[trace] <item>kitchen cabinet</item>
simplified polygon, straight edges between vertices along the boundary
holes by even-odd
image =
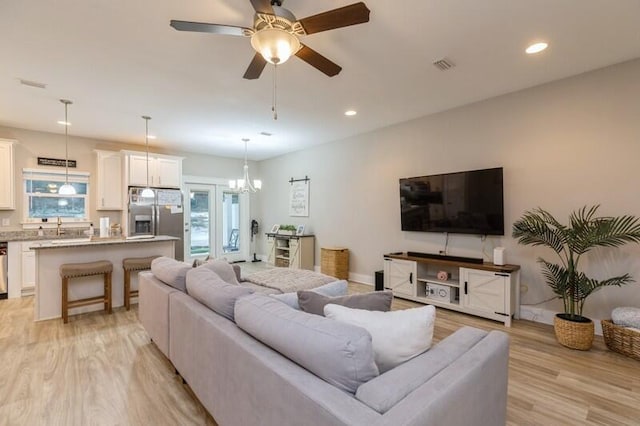
[[[96,182],[97,186],[96,197],[96,210],[123,210],[123,189],[122,156],[120,152],[116,152],[96,150],[97,163],[96,172],[97,170]]]
[[[14,158],[14,140],[0,139],[0,210],[15,210],[15,191]]]
[[[180,188],[181,184],[182,168],[182,157],[163,156],[155,154],[150,154],[148,167],[149,179],[149,187],[174,188]],[[127,154],[128,176],[128,186],[147,186],[147,159],[146,154]]]
[[[22,273],[21,282],[21,295],[26,296],[33,295],[34,293],[36,278],[36,267],[35,252],[30,249],[30,243],[23,243],[23,249],[21,255],[21,269]]]
[[[512,317],[518,318],[519,294],[519,265],[495,265],[488,263],[475,264],[462,261],[415,257],[404,254],[392,254],[384,256],[384,287],[393,291],[394,296],[503,322],[508,328],[511,324]]]

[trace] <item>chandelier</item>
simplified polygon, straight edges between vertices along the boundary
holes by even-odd
[[[250,140],[247,138],[242,138],[245,145],[245,154],[243,172],[243,178],[235,180],[230,180],[229,185],[230,189],[235,190],[241,193],[254,192],[254,193],[261,189],[262,185],[261,180],[253,180],[253,184],[249,177],[247,157],[247,142]]]

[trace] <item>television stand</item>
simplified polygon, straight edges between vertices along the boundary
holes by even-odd
[[[511,324],[512,317],[519,318],[520,293],[519,295],[519,265],[495,265],[491,263],[484,263],[473,258],[450,256],[415,252],[384,254],[384,287],[393,290],[394,296],[455,311],[461,312],[503,322],[508,328]]]
[[[415,257],[432,259],[447,260],[457,262],[471,263],[478,264],[483,264],[484,262],[483,258],[463,257],[459,256],[443,255],[431,253],[425,253],[408,251],[407,254],[408,257]]]

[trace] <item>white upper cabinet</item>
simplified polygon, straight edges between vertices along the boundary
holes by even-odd
[[[11,210],[15,209],[14,159],[14,152],[13,147],[15,140],[0,139],[0,209],[5,210]]]
[[[122,154],[119,152],[104,151],[96,150],[97,160],[97,173],[96,182],[97,186],[96,207],[97,210],[123,210],[123,186],[122,181],[123,177],[122,168]]]
[[[174,188],[180,188],[182,171],[182,157],[161,156],[154,154],[149,156],[148,171],[148,183],[151,187]],[[147,186],[147,159],[146,154],[128,154],[128,186]]]

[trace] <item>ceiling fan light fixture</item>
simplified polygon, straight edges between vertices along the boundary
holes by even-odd
[[[251,44],[254,49],[263,56],[266,61],[273,64],[281,64],[285,62],[294,54],[299,50],[301,46],[300,42],[296,36],[284,30],[277,28],[265,28],[258,31],[251,36]]]

